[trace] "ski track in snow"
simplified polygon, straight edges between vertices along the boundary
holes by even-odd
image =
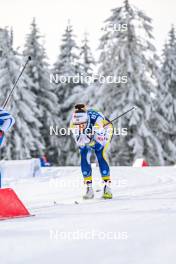
[[[34,216],[27,218],[8,220],[0,222],[0,240],[1,264],[20,264],[57,263],[112,264],[159,264],[175,264],[176,250],[176,231],[175,227],[176,217],[176,168],[172,167],[150,167],[146,168],[116,167],[111,167],[112,181],[112,187],[114,198],[111,200],[101,200],[102,189],[101,180],[98,168],[93,168],[94,174],[93,176],[94,180],[95,199],[90,201],[85,201],[81,198],[84,190],[80,170],[78,167],[45,168],[41,177],[32,178],[18,179],[17,171],[12,179],[10,178],[4,179],[5,186],[13,188],[30,211]],[[106,236],[110,231],[117,235],[115,240]],[[87,232],[99,234],[88,239],[86,236]],[[66,238],[61,237],[61,232],[65,232]],[[74,237],[75,231],[79,235],[79,239]],[[104,239],[98,235],[106,235]],[[127,235],[123,237],[124,232]]]

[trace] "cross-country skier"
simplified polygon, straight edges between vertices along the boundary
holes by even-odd
[[[6,136],[6,134],[14,124],[15,122],[15,120],[10,113],[2,108],[0,108],[0,147],[4,147],[3,146],[5,142]]]
[[[92,199],[94,196],[92,185],[92,170],[90,162],[91,151],[94,150],[99,164],[100,171],[104,184],[103,195],[102,197],[106,199],[112,199],[112,194],[110,186],[111,181],[110,176],[110,169],[106,157],[106,152],[109,145],[111,141],[113,133],[113,127],[109,120],[101,113],[93,109],[87,109],[85,104],[77,104],[73,112],[70,126],[76,143],[80,150],[81,158],[81,168],[84,179],[84,181],[87,185],[87,189],[86,194],[82,197],[85,199]]]

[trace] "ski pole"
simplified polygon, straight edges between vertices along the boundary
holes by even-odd
[[[9,94],[5,100],[2,107],[5,108],[7,105],[10,99],[17,84],[25,69],[28,63],[31,59],[31,57],[29,56],[24,66],[23,67],[21,72],[15,82]]]
[[[110,124],[114,122],[116,120],[125,115],[129,112],[136,109],[138,107],[134,106],[128,110],[115,118],[111,120],[106,124],[103,126],[105,127]]]

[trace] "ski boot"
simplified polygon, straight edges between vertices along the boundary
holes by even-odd
[[[89,199],[93,199],[94,198],[94,194],[92,186],[92,183],[88,182],[90,183],[87,183],[87,188],[86,193],[83,197],[83,199],[88,200]]]
[[[110,186],[111,182],[110,181],[106,181],[108,182],[105,182],[103,193],[103,194],[102,198],[107,199],[112,199],[112,192]]]

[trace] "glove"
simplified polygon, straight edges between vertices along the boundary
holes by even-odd
[[[79,147],[84,146],[89,143],[90,143],[91,140],[90,139],[87,135],[82,133],[82,135],[81,133],[78,137],[77,135],[76,142]]]
[[[6,133],[6,131],[7,133],[14,124],[15,122],[15,120],[10,113],[5,110],[1,108],[0,109],[0,130]]]
[[[101,135],[95,134],[94,138],[96,142],[102,145],[104,145],[105,140],[105,136],[103,135]]]
[[[98,143],[102,145],[104,145],[105,141],[106,141],[105,134],[105,130],[103,129],[95,129],[94,132],[94,140]]]

